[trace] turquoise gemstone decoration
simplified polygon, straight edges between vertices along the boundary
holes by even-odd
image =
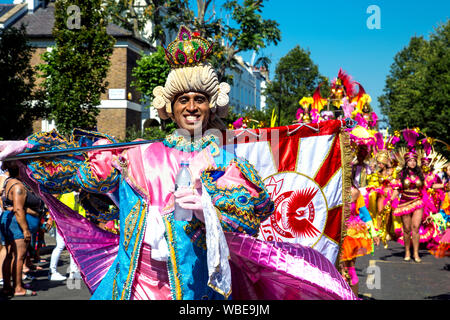
[[[187,139],[185,137],[178,134],[175,132],[166,137],[163,142],[164,145],[170,148],[174,148],[181,151],[185,152],[189,152],[200,151],[202,150],[212,143],[212,142],[217,143],[217,138],[212,135],[204,136],[201,138],[195,140]]]

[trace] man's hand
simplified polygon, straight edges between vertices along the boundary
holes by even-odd
[[[203,208],[201,200],[201,195],[198,190],[189,187],[187,188],[181,188],[174,192],[175,201],[181,208],[189,210],[193,210],[196,217],[204,223]]]

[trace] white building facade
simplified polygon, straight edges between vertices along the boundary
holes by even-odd
[[[262,110],[266,107],[265,98],[263,92],[266,86],[267,77],[267,73],[260,69],[252,66],[248,63],[244,61],[241,57],[236,57],[239,63],[238,66],[240,72],[232,71],[228,70],[229,74],[233,77],[233,83],[231,86],[231,90],[229,94],[230,98],[230,106],[235,113],[240,114],[250,107],[254,107],[258,110]]]

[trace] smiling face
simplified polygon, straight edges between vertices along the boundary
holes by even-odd
[[[187,130],[192,135],[195,133],[202,133],[206,129],[211,113],[208,97],[204,94],[199,92],[191,92],[187,93],[183,93],[176,97],[173,107],[173,114],[174,120],[180,128]]]
[[[417,162],[415,158],[410,158],[407,160],[407,164],[408,168],[413,169],[417,166]]]

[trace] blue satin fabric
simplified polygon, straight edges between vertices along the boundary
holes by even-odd
[[[128,183],[122,180],[119,188],[120,202],[120,245],[117,257],[102,281],[92,296],[92,300],[129,299],[131,294],[132,283],[140,255],[140,251],[144,234],[147,209],[142,197],[133,190]],[[172,297],[176,299],[176,289],[174,277],[178,276],[181,287],[182,299],[192,300],[201,299],[223,299],[223,297],[207,286],[208,276],[206,261],[206,250],[195,244],[186,233],[185,228],[189,222],[173,220],[173,213],[164,218],[165,223],[170,225],[168,229],[172,236],[173,241],[168,241],[169,246],[173,249],[174,255],[169,257],[168,266],[169,277],[171,281]],[[176,264],[177,273],[174,272],[174,264]]]
[[[173,263],[177,263],[178,275],[180,280],[182,296],[182,300],[222,300],[224,297],[207,286],[208,280],[207,259],[206,250],[192,242],[190,238],[186,233],[184,228],[191,222],[181,221],[175,221],[172,213],[165,220],[166,223],[170,223],[172,228],[174,241],[168,244],[174,248],[175,256],[170,259],[168,264],[169,276],[172,280],[174,276]],[[176,286],[171,286],[173,297],[176,297]]]
[[[371,215],[370,214],[368,210],[364,205],[363,207],[359,208],[359,216],[363,222],[368,223],[366,222],[372,221]]]
[[[168,243],[170,252],[167,264],[173,299],[195,300],[200,299],[208,299],[219,300],[225,298],[208,286],[207,253],[201,241],[196,241],[192,238],[192,234],[186,231],[191,228],[195,230],[198,226],[195,219],[190,222],[173,220],[173,212],[163,217],[166,228],[166,239]],[[130,299],[132,281],[139,257],[145,226],[146,209],[142,197],[122,178],[119,188],[120,226],[120,246],[117,258],[104,278],[92,296],[93,300],[124,299]],[[218,166],[225,166],[234,158],[232,154],[223,152],[214,158]],[[130,234],[130,223],[126,221],[135,221],[135,227]],[[140,208],[137,213],[136,207]],[[135,217],[132,213],[136,211]],[[204,232],[200,237],[204,236]]]
[[[130,299],[132,283],[134,277],[134,272],[137,266],[140,252],[140,248],[144,235],[147,209],[147,204],[143,200],[122,178],[119,186],[120,216],[120,241],[119,250],[116,258],[106,275],[95,291],[91,299],[96,300],[103,300]]]

